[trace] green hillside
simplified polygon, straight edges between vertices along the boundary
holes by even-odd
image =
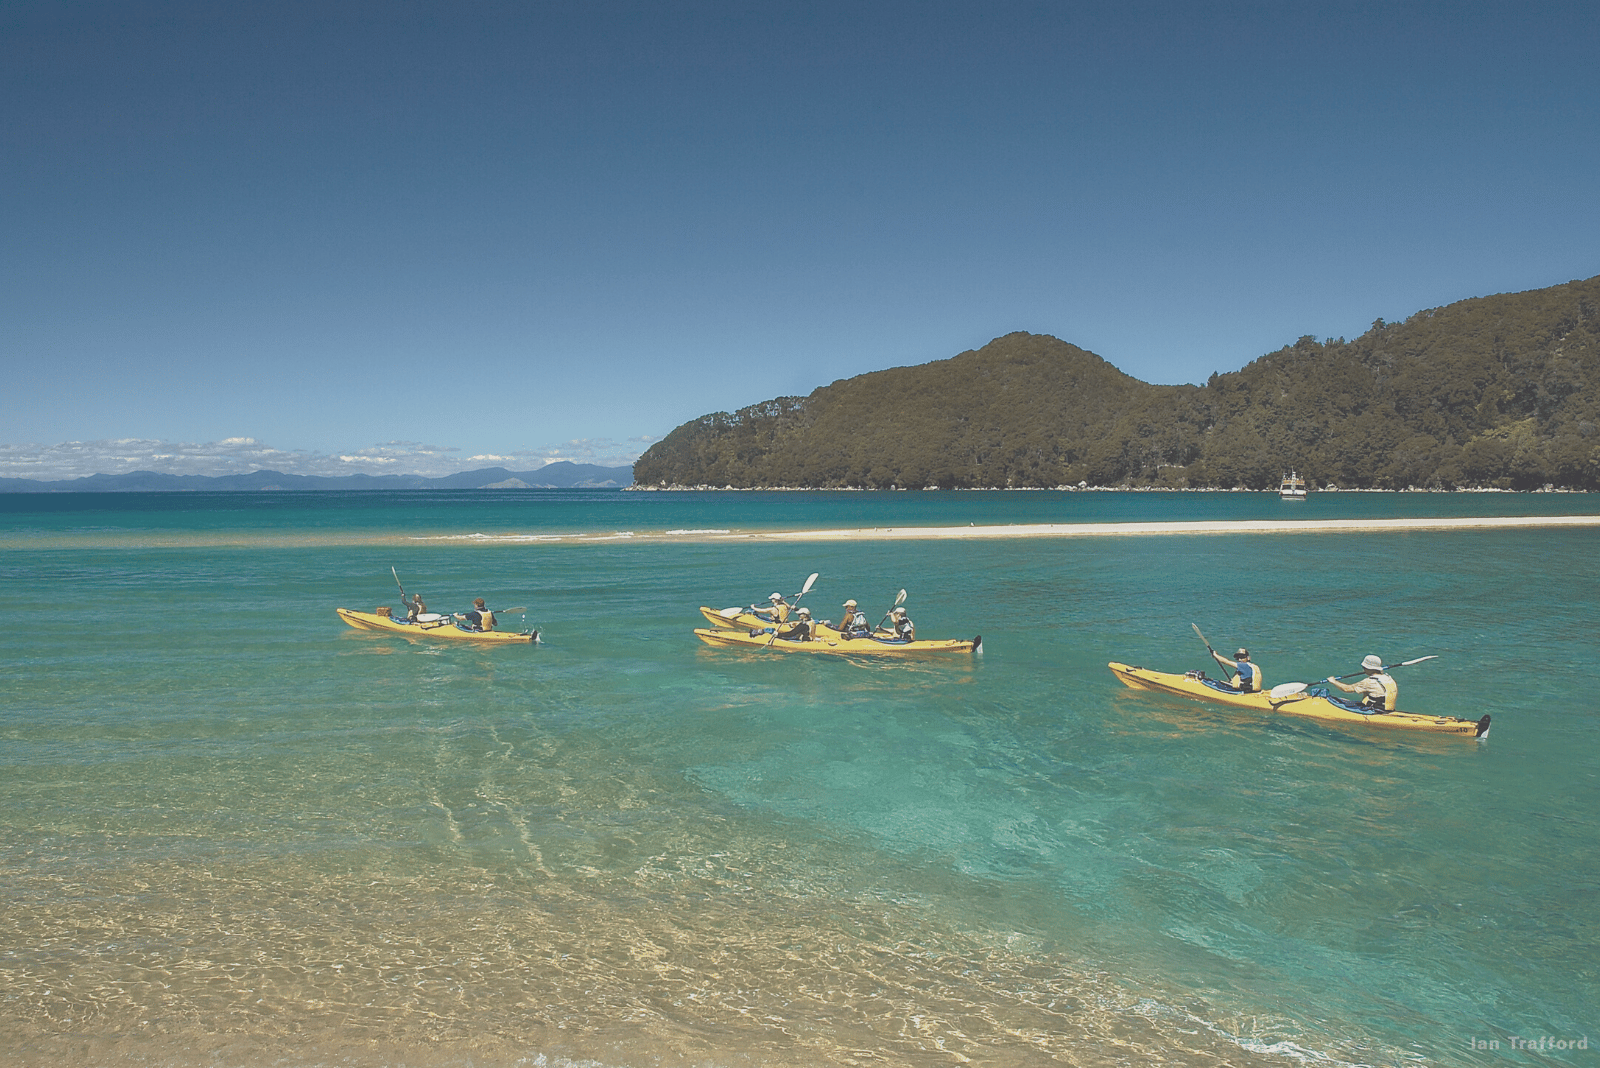
[[[679,427],[645,453],[633,467],[638,486],[944,488],[1090,486],[1274,487],[1285,468],[1294,467],[1314,485],[1348,488],[1467,487],[1600,489],[1600,281],[1600,277],[1535,291],[1471,299],[1413,315],[1403,323],[1378,323],[1356,340],[1306,338],[1199,386],[1154,386],[1129,377],[1096,355],[1049,336],[1014,333],[945,361],[874,372],[819,388],[807,397],[782,397],[734,412],[708,415]]]

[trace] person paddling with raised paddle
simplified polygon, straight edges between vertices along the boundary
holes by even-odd
[[[812,640],[812,625],[810,608],[800,607],[796,611],[792,624],[785,630],[775,631],[773,638],[782,638],[786,640],[800,642]]]
[[[780,592],[774,592],[769,598],[770,606],[751,605],[749,609],[750,613],[766,621],[780,624],[786,622],[791,612],[791,606]]]
[[[806,580],[802,588],[795,596],[793,605],[794,611],[794,622],[788,631],[781,635],[787,639],[797,641],[811,640],[812,634],[811,614],[809,608],[799,607],[799,602],[817,581],[820,573],[812,573]],[[768,640],[766,648],[770,648],[780,635],[778,625],[765,628],[771,635]],[[762,631],[758,629],[750,632],[753,637]]]
[[[1369,654],[1362,659],[1361,668],[1365,677],[1353,684],[1347,684],[1332,676],[1325,680],[1345,692],[1362,694],[1361,704],[1370,710],[1393,712],[1397,707],[1397,684],[1386,668],[1381,658],[1373,654]]]
[[[1229,683],[1242,692],[1260,692],[1262,688],[1262,674],[1258,666],[1251,661],[1248,649],[1240,646],[1231,660],[1211,650],[1211,655],[1224,670],[1235,672]]]
[[[1242,692],[1260,692],[1263,688],[1263,677],[1259,667],[1251,661],[1248,649],[1241,647],[1237,649],[1234,659],[1230,660],[1215,651],[1196,624],[1191,623],[1192,627],[1205,645],[1209,653],[1223,669],[1234,673],[1228,684]]]

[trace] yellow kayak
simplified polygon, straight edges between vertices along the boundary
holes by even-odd
[[[1264,712],[1281,712],[1333,723],[1388,727],[1484,739],[1489,733],[1491,716],[1486,714],[1477,720],[1403,712],[1370,712],[1361,710],[1355,703],[1333,696],[1323,687],[1314,687],[1277,697],[1269,692],[1241,692],[1222,682],[1206,678],[1200,673],[1173,674],[1112,662],[1107,665],[1115,676],[1128,687]]]
[[[756,615],[748,608],[734,607],[717,610],[702,605],[698,610],[713,627],[747,630],[771,625],[771,621]]]
[[[741,648],[760,651],[769,649],[774,651],[867,656],[898,656],[932,654],[964,654],[981,653],[982,643],[981,636],[968,640],[918,640],[910,642],[872,637],[846,639],[834,631],[824,631],[812,640],[800,641],[778,638],[762,630],[752,635],[748,630],[721,628],[695,629],[694,634],[703,642],[715,648]]]
[[[378,631],[412,637],[464,640],[484,644],[524,644],[537,643],[538,631],[475,631],[459,625],[451,616],[429,613],[422,615],[417,622],[392,618],[386,614],[337,608],[336,612],[341,620],[356,629]]]
[[[698,609],[706,619],[719,629],[732,629],[746,631],[774,626],[772,622],[754,614],[748,609],[742,609],[737,607],[718,610],[703,606]],[[819,621],[812,620],[812,627],[818,636],[841,640],[840,632]],[[892,638],[892,631],[879,628],[874,631],[874,638]]]

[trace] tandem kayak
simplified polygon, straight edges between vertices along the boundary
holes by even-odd
[[[772,622],[754,614],[749,609],[736,607],[718,610],[703,606],[698,609],[706,619],[719,629],[730,629],[746,631],[774,626]],[[820,621],[812,620],[812,626],[819,636],[836,640],[843,640],[840,632]],[[873,638],[892,639],[893,632],[882,628],[874,630]],[[792,618],[781,625],[792,623]]]
[[[1364,711],[1354,703],[1331,695],[1325,687],[1315,686],[1276,699],[1271,692],[1242,692],[1224,683],[1207,678],[1201,673],[1173,674],[1112,662],[1107,665],[1114,675],[1128,687],[1264,712],[1279,712],[1335,723],[1386,727],[1484,739],[1489,733],[1491,716],[1487,714],[1476,720],[1444,716],[1431,716],[1401,711],[1387,712]]]
[[[818,637],[805,641],[777,638],[762,629],[753,634],[748,631],[723,628],[696,629],[694,633],[702,642],[715,648],[737,648],[791,652],[870,656],[898,656],[932,654],[982,654],[982,636],[969,640],[924,640],[906,641],[873,637],[845,638],[832,631],[825,631]]]
[[[341,620],[356,629],[378,631],[406,636],[468,641],[487,644],[529,644],[538,642],[538,631],[478,631],[462,626],[449,615],[425,613],[415,622],[405,619],[392,618],[387,615],[337,608],[336,612]]]

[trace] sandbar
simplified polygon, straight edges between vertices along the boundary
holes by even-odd
[[[1081,537],[1140,535],[1251,534],[1295,534],[1559,527],[1600,527],[1600,515],[1575,515],[1571,516],[1335,519],[1294,521],[1278,520],[1244,520],[1044,524],[1023,524],[958,527],[882,527],[725,534],[720,538],[752,540],[820,540]]]

